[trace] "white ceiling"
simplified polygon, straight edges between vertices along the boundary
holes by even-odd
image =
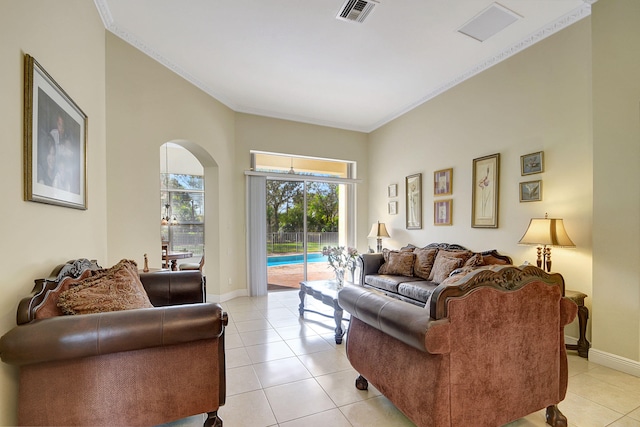
[[[345,0],[94,0],[107,29],[165,65],[235,111],[366,132],[370,132],[444,91],[590,14],[590,5],[597,0],[500,0],[499,4],[522,17],[483,43],[459,33],[458,29],[492,4],[493,0],[381,0],[363,24],[335,19]]]

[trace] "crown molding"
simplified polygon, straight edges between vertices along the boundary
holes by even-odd
[[[130,31],[115,24],[113,17],[105,0],[94,0],[100,16],[106,29],[144,53],[234,111],[249,114],[253,114],[285,120],[290,120],[310,124],[339,128],[347,130],[369,133],[381,127],[474,76],[486,70],[546,38],[591,15],[591,6],[599,0],[583,0],[584,4],[540,29],[514,45],[490,57],[411,104],[379,121],[366,126],[357,126],[352,124],[331,122],[309,117],[303,117],[260,110],[245,106],[238,105],[231,100],[215,92],[201,81],[172,62],[136,37]]]

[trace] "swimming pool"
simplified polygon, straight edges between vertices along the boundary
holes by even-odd
[[[304,259],[302,254],[295,255],[273,256],[267,257],[267,267],[274,266],[296,264],[302,264]],[[327,256],[323,255],[320,253],[312,253],[307,255],[307,263],[323,262],[327,262],[328,260]]]

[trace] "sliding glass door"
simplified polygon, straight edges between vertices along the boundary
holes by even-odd
[[[346,240],[340,236],[341,225],[340,204],[340,193],[344,191],[344,185],[334,183],[311,180],[294,180],[267,179],[266,209],[267,225],[267,282],[270,290],[299,288],[299,281],[328,279],[333,277],[333,272],[328,266],[326,252],[331,247],[338,246],[340,241]]]

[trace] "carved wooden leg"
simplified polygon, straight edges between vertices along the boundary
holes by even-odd
[[[357,389],[362,390],[367,390],[368,388],[368,381],[361,375],[359,375],[355,382],[355,385]]]
[[[207,418],[204,423],[204,427],[223,427],[223,423],[220,417],[218,416],[217,411],[212,411],[214,412],[209,412]]]
[[[551,406],[547,407],[546,412],[546,423],[553,427],[567,427],[568,425],[567,418],[560,411],[556,404]]]

